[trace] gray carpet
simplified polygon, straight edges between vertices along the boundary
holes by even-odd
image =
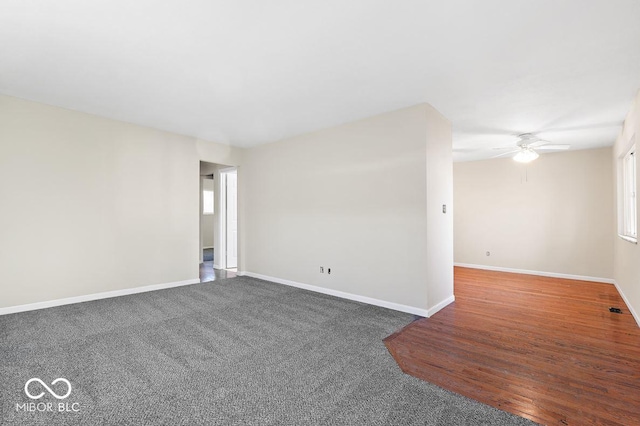
[[[411,315],[240,276],[214,282],[23,313],[0,316],[0,425],[36,424],[41,425],[148,425],[152,424],[185,425],[212,424],[287,425],[523,425],[531,422],[447,391],[402,373],[384,346],[381,339],[413,320]],[[23,392],[29,378],[39,378],[61,397],[67,390],[65,383],[50,384],[59,377],[68,379],[73,389],[69,397],[59,401],[37,382],[29,384],[30,394],[46,393],[39,399],[31,401]],[[55,410],[26,412],[15,404],[51,403]],[[60,413],[58,403],[66,404]]]

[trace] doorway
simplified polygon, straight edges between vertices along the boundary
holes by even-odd
[[[204,162],[200,161],[200,253],[199,257],[201,282],[213,281],[218,278],[233,277],[238,266],[238,217],[237,168],[219,164]]]

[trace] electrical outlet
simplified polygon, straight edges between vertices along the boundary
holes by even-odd
[[[320,273],[324,273],[324,267],[320,266]]]
[[[331,274],[331,268],[328,268],[327,271],[328,274]]]
[[[490,256],[491,255],[490,251],[486,251],[486,256]]]

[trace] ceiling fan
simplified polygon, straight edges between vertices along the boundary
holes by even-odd
[[[566,150],[570,148],[570,145],[564,144],[553,144],[548,141],[539,138],[531,133],[526,133],[518,135],[519,140],[516,144],[517,148],[513,149],[509,147],[493,148],[496,149],[511,149],[511,150],[493,157],[496,158],[510,155],[515,153],[513,159],[518,162],[524,163],[528,163],[538,158],[539,157],[538,150],[547,150],[551,151]]]

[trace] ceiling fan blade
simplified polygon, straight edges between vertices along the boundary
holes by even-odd
[[[485,147],[469,148],[454,148],[452,151],[455,153],[468,153],[485,152],[486,150],[501,151],[508,150],[512,150],[517,149],[512,145],[508,146],[496,147],[489,148]]]
[[[527,144],[528,147],[535,148],[544,146],[550,143],[550,142],[545,140],[539,139],[535,139],[535,141]]]
[[[549,144],[547,145],[543,145],[536,148],[536,149],[543,150],[568,150],[570,147],[570,145],[564,144]]]
[[[489,158],[498,158],[506,156],[517,153],[517,152],[522,151],[519,149],[515,149],[517,150],[512,150]]]

